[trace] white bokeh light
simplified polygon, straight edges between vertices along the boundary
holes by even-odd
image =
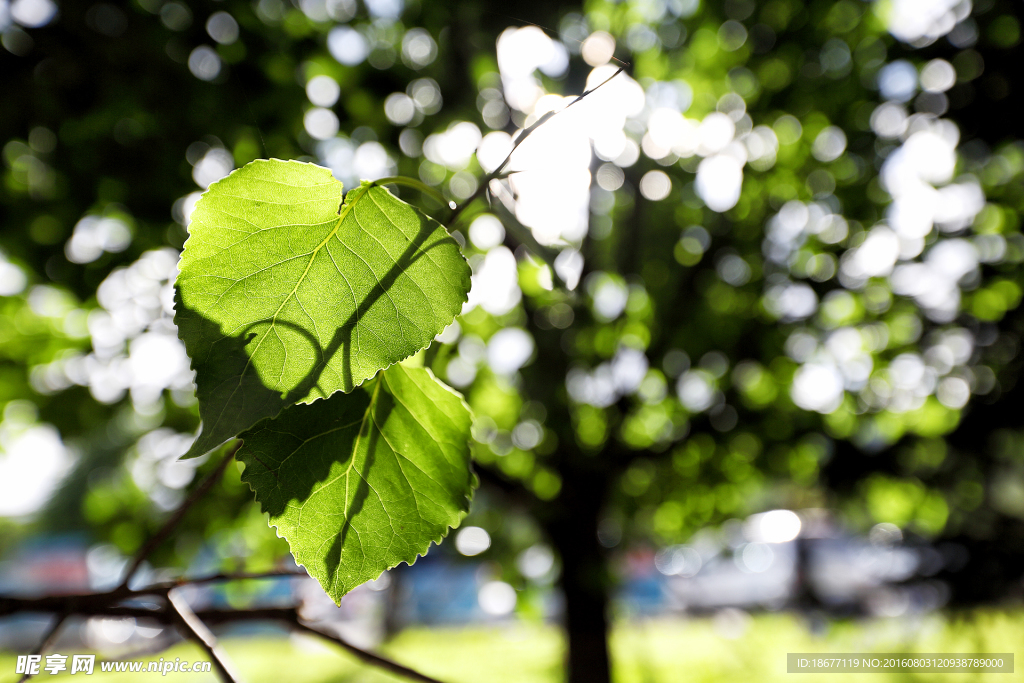
[[[9,6],[9,16],[17,23],[27,28],[39,28],[51,22],[57,15],[58,9],[56,4],[51,0],[13,0]]]
[[[790,392],[793,402],[803,409],[823,413],[830,413],[836,410],[842,402],[844,394],[844,388],[842,376],[835,366],[830,363],[809,363],[800,367],[795,374]]]
[[[712,112],[702,120],[697,130],[698,144],[698,153],[704,156],[712,155],[725,149],[734,138],[736,130],[735,122],[726,114],[719,112]]]
[[[544,94],[539,80],[534,76],[534,72],[555,60],[560,61],[560,55],[554,41],[535,25],[519,28],[508,28],[498,37],[496,49],[498,64],[506,100],[514,108],[524,112],[531,111],[535,102]]]
[[[482,610],[487,614],[494,616],[504,616],[509,614],[516,608],[517,596],[515,589],[509,584],[501,581],[490,581],[481,586],[478,592],[478,602]]]
[[[917,70],[911,63],[905,60],[896,60],[884,66],[878,73],[877,80],[879,89],[884,99],[900,102],[905,102],[911,99],[916,91],[918,80]]]
[[[397,168],[397,164],[385,147],[375,140],[369,140],[358,145],[352,140],[338,135],[322,141],[317,145],[317,153],[321,163],[331,169],[333,175],[347,187],[355,187],[363,180],[371,180],[393,176]]]
[[[501,221],[492,215],[488,214],[484,214],[476,218],[470,226],[469,231],[469,238],[473,245],[478,249],[485,251],[502,244],[505,236],[505,231]]]
[[[498,246],[489,250],[484,259],[474,271],[468,300],[463,309],[464,313],[479,305],[491,315],[502,315],[511,310],[521,300],[521,292],[518,285],[518,272],[515,257],[505,246]]]
[[[27,277],[22,269],[16,265],[9,262],[6,258],[2,251],[0,251],[0,296],[12,296],[21,293],[27,284]]]
[[[957,75],[955,69],[950,63],[943,59],[933,59],[926,64],[921,70],[920,79],[922,89],[928,92],[944,92],[950,89],[956,82]]]
[[[524,577],[531,579],[538,579],[548,574],[554,566],[554,555],[551,549],[544,545],[537,544],[531,546],[525,550],[517,557],[516,564],[517,567]]]
[[[362,180],[375,180],[394,175],[396,168],[396,163],[382,144],[376,141],[368,141],[361,144],[356,148],[352,163],[355,176]]]
[[[836,126],[828,126],[821,131],[815,140],[812,149],[813,156],[820,161],[829,162],[836,160],[845,152],[847,141],[846,136],[842,129]]]
[[[957,23],[965,19],[971,14],[972,0],[893,0],[881,6],[889,32],[900,40],[920,47],[931,43],[953,30]]]
[[[641,178],[640,187],[641,194],[647,199],[651,201],[660,201],[666,199],[672,191],[672,182],[669,176],[662,171],[656,170],[649,171]]]
[[[416,117],[417,109],[414,100],[405,93],[400,93],[396,92],[389,95],[384,102],[384,109],[385,115],[392,124],[399,126],[403,126],[408,124]]]
[[[610,364],[612,379],[617,392],[621,395],[630,395],[639,388],[645,377],[649,368],[649,363],[644,353],[640,350],[628,347],[622,347],[617,351]]]
[[[313,107],[304,114],[303,121],[304,127],[307,133],[315,140],[324,140],[335,136],[338,132],[340,128],[340,123],[338,117],[332,110],[322,107]]]
[[[456,549],[463,555],[468,556],[473,556],[481,554],[489,548],[491,544],[490,536],[487,531],[480,527],[474,526],[468,526],[459,530],[455,538]]]
[[[71,237],[65,245],[65,254],[69,261],[80,264],[90,263],[98,259],[104,252],[117,253],[124,251],[130,245],[132,237],[131,230],[127,223],[118,218],[90,215],[82,218],[76,223]]]
[[[74,462],[74,458],[63,443],[57,430],[52,425],[35,423],[34,408],[16,410],[23,402],[12,402],[4,412],[4,418],[0,425],[0,517],[20,517],[36,512],[49,498]]]
[[[501,375],[509,375],[514,373],[526,364],[534,353],[534,340],[527,331],[517,327],[509,327],[498,331],[488,340],[487,353],[487,362],[494,373]]]
[[[330,30],[327,41],[328,48],[332,56],[340,63],[346,66],[355,66],[364,61],[369,54],[370,46],[366,38],[359,32],[348,26],[338,26]]]
[[[213,40],[220,44],[228,45],[236,42],[239,36],[239,26],[236,20],[228,12],[220,11],[211,15],[205,25],[207,32]]]
[[[213,183],[229,174],[234,168],[234,159],[230,151],[220,147],[213,147],[206,152],[193,168],[192,176],[197,185],[206,190]]]
[[[165,510],[173,509],[184,499],[183,490],[194,478],[196,469],[205,462],[208,456],[185,460],[180,459],[194,441],[194,435],[179,433],[167,428],[159,428],[143,435],[131,450],[126,464],[133,481],[140,490],[144,491],[157,506]]]
[[[765,293],[764,302],[765,308],[773,315],[785,322],[805,319],[814,314],[818,306],[818,297],[811,287],[803,283],[787,282],[771,286]]]
[[[430,135],[423,141],[423,153],[430,161],[453,170],[462,170],[467,167],[482,140],[482,135],[478,127],[470,121],[455,121],[444,132]]]
[[[751,542],[770,543],[784,543],[798,538],[802,525],[800,518],[797,514],[789,510],[779,509],[753,515],[748,518],[744,526],[744,534]]]
[[[310,79],[306,86],[306,94],[311,103],[319,107],[331,107],[338,101],[340,94],[340,87],[336,80],[329,76],[325,75],[319,75]]]
[[[168,248],[146,252],[131,266],[113,270],[97,289],[97,298],[101,307],[90,312],[87,321],[93,349],[89,354],[67,356],[41,368],[46,372],[32,372],[33,387],[43,393],[51,393],[75,384],[88,387],[94,398],[103,403],[117,403],[129,390],[136,409],[151,414],[165,390],[170,390],[175,400],[186,406],[193,402],[192,372],[183,346],[177,336],[173,321],[173,281],[177,274],[178,252]],[[47,291],[39,289],[40,298]]]
[[[592,299],[593,311],[598,320],[609,322],[616,319],[625,309],[628,299],[628,289],[619,279],[609,276],[596,274],[587,280],[587,289]]]
[[[405,64],[414,69],[421,69],[432,63],[437,55],[437,44],[426,30],[419,28],[414,28],[405,33],[402,42],[402,56]]]
[[[682,374],[677,383],[677,393],[683,405],[692,412],[700,412],[707,409],[714,403],[717,392],[715,388],[714,379],[710,374],[703,370],[691,370]]]
[[[214,49],[206,45],[201,45],[192,50],[188,59],[188,66],[193,75],[202,80],[207,81],[213,81],[221,73],[222,67],[222,63],[220,57]]]
[[[614,37],[604,31],[595,31],[582,42],[581,49],[581,53],[585,62],[591,66],[597,67],[608,63],[612,58],[614,54],[616,43]]]
[[[735,206],[741,194],[743,177],[742,164],[733,157],[725,154],[720,154],[705,158],[698,166],[695,187],[697,194],[711,210],[718,212],[727,211]]]

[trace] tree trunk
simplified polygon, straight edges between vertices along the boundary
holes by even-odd
[[[608,619],[607,615],[609,579],[604,552],[598,541],[597,530],[604,481],[592,481],[586,475],[564,480],[564,488],[559,502],[562,514],[549,522],[548,530],[563,562],[561,585],[565,601],[565,627],[567,635],[566,683],[610,683],[610,666],[607,642],[608,630]]]
[[[594,568],[583,562],[579,562],[573,568],[577,575],[576,579],[566,584],[565,595],[566,605],[567,659],[566,663],[567,683],[610,683],[610,664],[607,643],[607,594],[602,586],[585,585],[587,575],[593,581]]]

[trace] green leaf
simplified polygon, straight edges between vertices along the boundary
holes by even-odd
[[[396,365],[386,369],[368,389],[286,409],[275,419],[266,420],[240,435],[244,442],[236,457],[246,465],[241,478],[249,484],[278,534],[288,541],[294,557],[337,603],[346,592],[404,561],[410,564],[462,520],[468,509],[473,484],[469,449],[471,413],[460,396],[436,380],[429,370]]]
[[[424,348],[460,311],[470,287],[470,268],[444,227],[383,188],[366,183],[348,193],[342,206],[342,185],[324,167],[293,161],[257,160],[213,184],[194,207],[176,284],[176,324],[196,372],[197,396],[204,429],[186,457],[198,456],[295,402],[307,402],[353,388],[380,370]]]

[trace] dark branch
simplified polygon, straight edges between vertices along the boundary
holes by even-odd
[[[190,638],[197,641],[209,655],[222,679],[231,683],[238,683],[239,679],[232,673],[230,664],[207,625],[212,625],[247,621],[280,621],[295,629],[311,633],[333,642],[367,664],[422,683],[442,683],[437,680],[376,654],[358,648],[342,639],[303,623],[296,608],[213,609],[193,611],[173,587],[162,586],[148,594],[157,596],[164,604],[150,607],[116,604],[124,599],[124,593],[112,591],[107,593],[78,596],[57,596],[33,599],[13,598],[0,598],[0,616],[21,612],[40,612],[73,613],[95,616],[115,616],[154,620],[162,624],[178,626]],[[146,591],[130,591],[128,596],[133,598],[146,595]]]

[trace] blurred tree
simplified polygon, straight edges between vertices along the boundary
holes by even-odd
[[[928,5],[780,0],[588,2],[582,7],[518,3],[514,19],[476,2],[443,5],[387,0],[231,1],[207,7],[178,0],[59,6],[45,0],[0,4],[4,176],[0,268],[4,483],[15,533],[76,528],[131,554],[194,478],[195,461],[175,462],[198,426],[188,365],[169,319],[174,266],[198,192],[232,169],[258,157],[298,158],[327,165],[345,183],[399,173],[421,178],[460,203],[489,192],[453,221],[475,270],[470,306],[426,356],[437,375],[463,390],[476,413],[474,453],[484,485],[471,518],[495,535],[494,557],[556,549],[565,599],[569,681],[608,681],[606,635],[612,548],[679,543],[703,525],[775,507],[841,507],[852,524],[895,523],[927,537],[976,538],[982,551],[1020,524],[1020,436],[1013,423],[1020,319],[1024,150],[1012,112],[1019,111],[1020,20],[1011,1]],[[271,565],[284,553],[233,469],[156,564],[185,566],[205,539],[213,539],[223,564]],[[506,178],[485,179],[512,146],[511,135],[615,74],[615,56],[630,63],[624,72],[540,127],[515,152]],[[504,561],[502,576],[525,590],[551,577]],[[58,480],[62,487],[40,514],[30,518]],[[980,446],[997,427],[997,450]]]

